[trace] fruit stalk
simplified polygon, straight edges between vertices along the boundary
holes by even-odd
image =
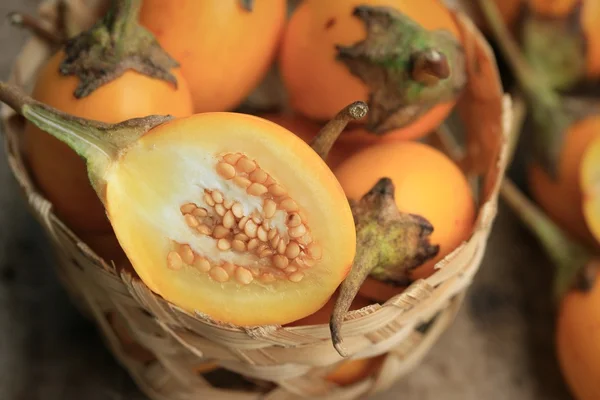
[[[69,33],[75,31],[73,27],[70,25],[74,24],[67,18],[67,14],[69,9],[69,4],[67,4],[67,0],[58,0],[56,5],[57,9],[57,16],[56,29],[64,39],[73,36]]]
[[[116,57],[122,57],[126,54],[128,41],[136,36],[137,20],[141,6],[141,0],[113,0],[113,8],[107,15],[106,21],[110,31],[111,31],[111,38],[115,43]]]
[[[359,120],[366,116],[369,109],[366,103],[358,101],[347,106],[343,109],[331,120],[324,126],[310,144],[313,149],[324,161],[326,159],[335,142],[349,123],[354,120]]]
[[[564,232],[520,191],[507,177],[501,187],[501,196],[524,223],[531,232],[535,235],[556,268],[556,272],[554,284],[554,290],[557,300],[561,299],[566,292],[572,288],[579,278],[586,276],[586,266],[591,265],[592,255],[586,248],[573,240]]]
[[[366,277],[371,275],[379,280],[396,284],[408,284],[410,271],[438,254],[440,246],[430,244],[429,237],[434,229],[427,220],[419,216],[400,212],[397,207],[394,194],[395,188],[390,178],[381,178],[359,202],[350,202],[355,222],[357,241],[357,251],[349,274],[342,284],[334,308],[330,322],[330,328],[333,345],[341,356],[348,356],[342,344],[341,329],[343,319]]]
[[[352,271],[344,281],[341,286],[330,321],[330,329],[333,345],[337,352],[343,357],[347,357],[348,354],[343,346],[343,340],[341,334],[341,326],[344,318],[357,294],[360,287],[369,275],[373,267],[379,261],[376,253],[372,251],[366,251],[366,248],[372,248],[377,246],[376,237],[368,236],[362,238],[360,246],[357,246],[357,252],[353,261],[352,267]]]
[[[557,179],[557,167],[564,135],[576,118],[563,106],[561,96],[552,89],[540,74],[536,73],[524,58],[518,46],[505,25],[496,4],[491,0],[479,0],[482,11],[487,20],[493,34],[497,40],[501,49],[526,96],[531,109],[535,125],[534,140],[536,156],[544,168],[552,178]]]
[[[4,82],[0,82],[0,100],[22,116],[23,114],[23,108],[27,105],[39,105],[40,103],[29,96],[25,92],[19,88],[13,85]]]

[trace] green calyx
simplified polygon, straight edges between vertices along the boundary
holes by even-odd
[[[87,169],[91,184],[97,193],[101,201],[105,202],[105,174],[110,165],[115,161],[142,136],[153,128],[172,119],[168,116],[151,116],[129,120],[116,124],[109,124],[75,117],[38,102],[27,95],[18,88],[0,81],[0,100],[25,117],[28,121],[42,130],[50,134],[67,145],[86,161]]]
[[[403,14],[393,8],[383,7],[359,6],[354,9],[353,15],[358,18],[365,24],[367,35],[364,40],[349,47],[337,46],[338,60],[344,63],[351,73],[363,81],[369,88],[369,106],[371,110],[367,126],[369,130],[377,134],[384,134],[390,130],[406,126],[438,104],[455,98],[465,85],[467,79],[466,75],[464,53],[460,44],[447,30],[428,31]]]
[[[523,21],[521,36],[522,45],[525,56],[533,69],[542,75],[544,80],[554,89],[566,89],[580,82],[586,76],[586,43],[585,36],[581,24],[582,3],[577,3],[567,16],[556,18],[537,15],[533,10],[528,10]]]
[[[341,286],[334,308],[330,323],[333,344],[338,352],[344,357],[345,352],[342,346],[341,327],[344,317],[362,284],[369,275],[376,279],[396,284],[410,284],[409,272],[438,254],[440,246],[429,243],[429,237],[434,229],[427,220],[419,216],[400,212],[395,202],[393,182],[388,178],[382,178],[375,185],[359,202],[350,202],[355,222],[357,241],[357,251],[351,271]]]
[[[77,98],[86,97],[99,87],[117,78],[128,70],[133,70],[150,77],[160,79],[176,86],[178,81],[170,71],[180,65],[160,47],[154,36],[147,30],[138,24],[137,19],[141,5],[141,0],[113,0],[112,6],[104,18],[89,30],[69,39],[66,43],[64,49],[66,56],[60,66],[60,73],[64,75],[73,75],[78,77],[80,81],[74,93]]]

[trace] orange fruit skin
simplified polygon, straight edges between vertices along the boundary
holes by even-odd
[[[600,315],[598,311],[600,306],[600,280],[597,274],[592,290],[586,293],[575,291],[570,292],[563,298],[559,309],[556,334],[557,354],[562,373],[575,398],[579,400],[595,400],[600,398]]]
[[[180,62],[182,71],[190,86],[194,100],[195,112],[222,111],[233,109],[256,87],[267,72],[276,54],[285,22],[286,8],[286,0],[263,0],[254,2],[252,13],[244,10],[239,0],[200,1],[196,0],[144,0],[140,15],[140,23],[153,32],[162,47]]]
[[[414,1],[410,0],[330,0],[326,1],[306,0],[300,4],[293,14],[285,32],[280,57],[281,74],[289,95],[291,105],[298,112],[312,119],[325,121],[330,119],[345,106],[357,100],[368,101],[369,89],[360,79],[354,76],[342,62],[336,60],[336,45],[350,46],[364,39],[366,35],[365,27],[359,19],[352,16],[353,9],[359,5],[384,6],[392,7],[402,12],[427,29],[445,29],[457,38],[461,37],[449,10],[437,0]],[[440,104],[420,117],[419,121],[404,128],[398,135],[404,138],[417,138],[427,133],[442,122],[453,105],[454,101]]]
[[[349,124],[348,128],[341,134],[338,141],[340,147],[345,147],[353,150],[352,153],[374,144],[383,143],[390,143],[398,141],[415,140],[420,138],[434,131],[439,126],[438,122],[444,120],[445,116],[452,111],[452,104],[444,104],[436,107],[430,111],[431,115],[436,115],[440,118],[423,119],[419,119],[408,127],[393,129],[387,132],[383,135],[377,135],[368,131],[357,124]]]
[[[359,382],[371,376],[377,372],[385,359],[385,355],[381,355],[375,357],[360,359],[344,361],[330,373],[326,376],[326,380],[335,383],[340,386],[348,386]]]
[[[594,139],[600,137],[600,116],[591,116],[580,121],[571,126],[565,136],[557,168],[557,179],[555,180],[539,165],[534,163],[530,165],[528,173],[529,188],[532,196],[548,215],[572,235],[591,244],[595,243],[594,239],[586,224],[582,209],[583,195],[579,176],[581,167],[581,162],[585,151]]]
[[[377,136],[370,133],[364,129],[359,129],[355,131],[350,131],[341,136],[341,141],[346,142],[352,135],[352,140],[359,141],[363,143],[373,143],[400,140],[416,140],[428,135],[441,125],[441,124],[451,112],[456,102],[448,102],[436,105],[430,110],[410,124],[406,126],[388,131],[382,136]]]
[[[374,300],[378,302],[383,303],[398,294],[403,292],[406,288],[406,286],[395,286],[382,282],[368,276],[367,278],[360,288],[360,294],[366,298]]]
[[[193,111],[190,93],[185,80],[178,71],[173,70],[178,82],[178,89],[166,82],[145,76],[133,71],[126,72],[119,78],[101,87],[85,98],[77,99],[73,94],[79,82],[75,76],[62,76],[59,72],[59,65],[65,57],[64,52],[58,52],[47,63],[40,72],[32,94],[33,98],[59,110],[76,116],[109,123],[117,123],[131,118],[142,117],[153,114],[170,114],[177,117],[190,115]],[[103,206],[91,185],[87,173],[85,163],[76,153],[63,143],[31,124],[27,124],[24,134],[24,151],[27,164],[39,189],[53,205],[53,209],[59,218],[77,234],[92,233],[105,233],[111,231]]]
[[[587,49],[586,60],[586,70],[588,79],[596,79],[600,78],[600,2],[596,0],[582,0],[580,27],[584,35]],[[559,0],[555,1],[541,0],[529,0],[528,5],[533,12],[542,16],[557,18],[566,17],[573,11],[574,7],[578,6],[581,0]]]
[[[194,372],[197,374],[203,374],[211,372],[219,368],[220,368],[218,364],[211,362],[206,362],[201,364],[194,368]]]
[[[427,219],[432,225],[434,230],[430,237],[431,243],[440,245],[440,251],[434,259],[428,261],[411,272],[411,278],[415,279],[424,278],[432,274],[436,263],[471,236],[476,212],[474,201],[468,182],[460,169],[444,154],[430,146],[418,142],[402,141],[404,142],[385,143],[372,146],[354,155],[348,159],[334,171],[347,196],[352,199],[358,200],[371,189],[380,178],[385,177],[391,178],[395,186],[395,198],[398,209],[402,212],[417,214]]]

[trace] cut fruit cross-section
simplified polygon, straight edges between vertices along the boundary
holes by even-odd
[[[330,170],[312,149],[298,138],[277,125],[255,117],[238,114],[214,113],[177,120],[158,127],[140,139],[107,173],[106,201],[108,212],[118,238],[141,278],[156,288],[162,296],[185,309],[206,314],[215,320],[244,325],[286,323],[310,314],[321,307],[346,275],[354,255],[355,240],[351,214],[344,194]]]
[[[356,237],[352,213],[344,192],[334,175],[323,161],[336,138],[350,119],[362,118],[366,112],[366,104],[358,102],[347,107],[323,129],[311,146],[281,126],[258,117],[235,113],[206,113],[180,119],[152,116],[112,125],[72,117],[33,100],[14,87],[0,82],[0,98],[37,126],[62,140],[86,160],[91,183],[104,205],[119,242],[140,278],[153,290],[182,309],[204,315],[218,322],[247,326],[267,324],[284,324],[312,314],[324,305],[348,273],[355,253]]]

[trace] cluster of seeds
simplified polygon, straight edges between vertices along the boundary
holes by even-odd
[[[279,279],[287,279],[292,282],[299,282],[304,278],[306,269],[312,267],[321,257],[321,248],[314,242],[306,223],[306,218],[296,202],[288,196],[287,191],[252,160],[239,153],[228,153],[223,156],[216,165],[216,171],[220,177],[245,190],[247,195],[262,198],[262,210],[256,210],[245,216],[243,204],[226,198],[221,191],[205,189],[203,199],[204,207],[200,207],[194,203],[188,203],[181,206],[180,210],[188,226],[199,234],[212,237],[218,250],[252,254],[255,258],[256,262],[249,266],[241,266],[228,262],[214,263],[195,253],[188,244],[174,243],[174,249],[167,255],[167,266],[177,271],[187,265],[207,274],[217,282],[226,282],[232,277],[240,284],[246,285],[257,279],[264,283],[269,283]],[[278,212],[284,213],[285,229],[281,230],[274,226],[273,219]]]

